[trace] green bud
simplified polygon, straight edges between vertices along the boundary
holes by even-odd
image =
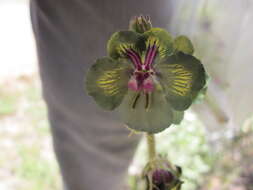
[[[142,15],[138,17],[134,17],[134,18],[130,20],[130,24],[129,26],[130,30],[131,30],[138,33],[143,33],[151,29],[152,27],[151,21],[149,16],[142,16]]]

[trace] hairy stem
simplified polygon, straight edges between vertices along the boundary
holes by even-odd
[[[151,161],[155,159],[156,155],[155,142],[155,138],[154,134],[146,133],[147,139],[148,151],[149,157],[149,161]]]

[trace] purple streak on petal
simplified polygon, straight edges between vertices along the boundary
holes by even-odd
[[[138,61],[134,55],[129,51],[127,49],[127,54],[128,56],[131,60],[135,67],[136,68],[138,68]]]
[[[139,70],[141,70],[141,64],[142,66],[141,59],[138,53],[131,49],[128,49],[126,50],[127,54],[130,58],[134,64],[136,69]]]
[[[145,69],[148,69],[148,67],[150,59],[152,52],[152,47],[149,46],[151,45],[149,45],[146,53],[144,65],[145,65]]]
[[[157,53],[157,46],[155,45],[153,45],[152,52],[149,64],[149,69],[153,63],[155,57]]]
[[[145,69],[147,70],[151,69],[151,66],[155,57],[157,53],[157,46],[155,44],[149,49],[148,49],[146,58],[145,63]]]
[[[150,50],[150,45],[149,43],[146,53],[145,58],[144,65],[148,64],[146,63],[149,55],[150,53],[149,54]]]

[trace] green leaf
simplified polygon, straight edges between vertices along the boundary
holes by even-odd
[[[126,55],[122,54],[122,51],[124,51],[124,48],[131,48],[138,52],[143,50],[144,46],[144,43],[141,34],[131,31],[119,31],[121,32],[117,32],[112,35],[107,44],[107,49],[109,56],[115,59],[122,58],[126,57],[124,56]]]
[[[171,55],[173,52],[173,40],[171,34],[165,30],[160,28],[153,28],[143,34],[145,39],[146,39],[146,45],[147,47],[150,42],[151,44],[155,41],[158,44],[159,48],[159,57],[165,57]]]
[[[142,131],[152,133],[156,133],[160,132],[169,127],[172,122],[173,117],[171,109],[167,100],[163,92],[163,91],[157,89],[150,94],[148,106],[147,105],[147,98],[144,93],[140,93],[140,95],[138,98],[138,92],[136,92],[129,90],[123,101],[119,108],[119,111],[121,118],[128,126],[130,128],[137,131]]]
[[[188,109],[192,102],[196,97],[200,91],[205,85],[206,81],[206,74],[203,66],[199,60],[192,56],[179,52],[178,54],[170,56],[165,59],[161,60],[157,65],[156,63],[156,69],[158,73],[158,79],[166,92],[167,98],[170,103],[175,110],[182,111]]]
[[[103,108],[108,110],[112,110],[116,108],[121,102],[123,98],[127,91],[128,87],[127,86],[129,78],[130,78],[131,66],[126,60],[122,60],[116,61],[108,57],[97,59],[96,63],[91,67],[87,74],[86,83],[86,88],[89,95],[93,97],[97,104]]]
[[[181,35],[181,36],[176,37],[174,41],[173,42],[173,47],[175,51],[175,52],[179,52],[180,51],[186,54],[188,54],[192,55],[194,51],[194,48],[190,40],[185,36]]]

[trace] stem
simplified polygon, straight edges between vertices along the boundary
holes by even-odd
[[[155,139],[154,134],[146,133],[147,139],[148,151],[149,157],[149,161],[151,161],[155,159],[156,155],[155,143]]]

